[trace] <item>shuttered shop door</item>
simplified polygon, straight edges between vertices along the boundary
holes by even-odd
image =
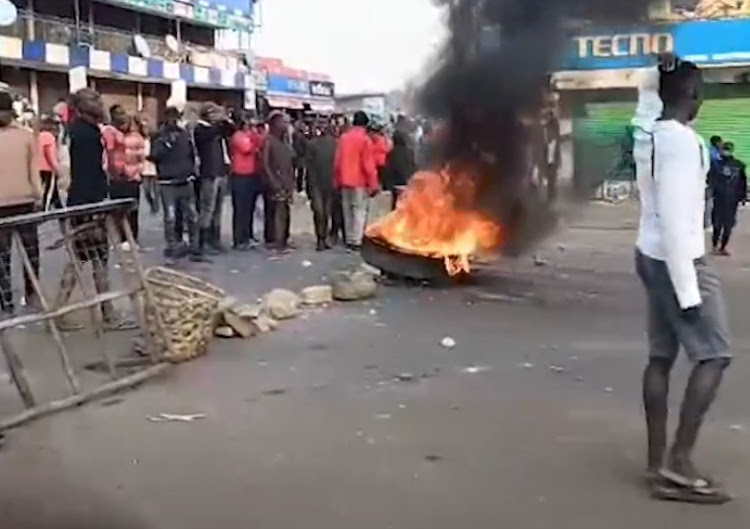
[[[574,156],[576,178],[591,182],[596,182],[604,179],[623,180],[628,179],[627,173],[612,171],[617,161],[626,130],[634,114],[635,101],[620,101],[618,102],[606,102],[584,103],[577,106],[573,124]],[[713,134],[735,143],[737,157],[750,164],[750,88],[734,85],[707,86],[705,99],[700,111],[696,125],[696,129],[707,142]]]
[[[598,183],[606,177],[610,179],[627,179],[627,175],[619,173],[611,173],[620,152],[620,147],[626,133],[626,128],[633,116],[636,102],[622,102],[608,102],[586,103],[577,106],[573,122],[574,172],[579,184],[583,184],[587,182]]]
[[[736,149],[736,156],[746,163],[750,163],[750,95],[746,98],[735,98],[706,100],[700,112],[696,128],[703,136],[707,142],[713,134],[721,136],[724,140],[734,142]]]

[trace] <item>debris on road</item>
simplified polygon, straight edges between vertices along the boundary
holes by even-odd
[[[729,429],[732,431],[737,432],[743,432],[745,431],[745,427],[741,424],[732,424],[734,425],[730,425]]]
[[[332,290],[333,298],[340,301],[354,301],[366,299],[373,297],[377,291],[377,283],[372,275],[361,271],[355,272],[338,272],[332,282]]]
[[[299,307],[302,300],[298,295],[291,291],[283,289],[274,289],[263,297],[263,306],[270,316],[279,320],[290,319],[296,317],[300,311]]]
[[[547,368],[551,371],[555,373],[563,373],[567,370],[563,367],[554,365],[551,365]]]
[[[609,393],[613,393],[614,389],[611,387],[606,387],[602,389],[605,391],[603,392]]]
[[[253,320],[253,323],[257,329],[261,333],[267,333],[277,329],[279,324],[278,321],[265,314],[261,314],[259,317]]]
[[[313,264],[311,261],[307,260],[303,260],[301,264],[303,266],[301,267],[307,268],[312,266]]]
[[[206,418],[208,416],[204,413],[186,414],[160,413],[154,416],[148,416],[147,419],[151,422],[191,422],[202,419]]]
[[[287,389],[283,388],[278,388],[274,389],[268,390],[262,392],[263,395],[270,396],[276,396],[283,395],[287,393]]]
[[[462,372],[470,374],[475,374],[490,371],[492,367],[486,366],[481,366],[471,365],[464,368]]]
[[[218,326],[214,331],[214,335],[221,338],[232,338],[236,336],[234,328],[230,326],[226,325],[224,326]]]
[[[446,348],[450,349],[455,347],[456,345],[456,341],[451,337],[444,337],[441,341],[441,345]]]
[[[303,305],[324,305],[333,301],[333,290],[331,286],[327,285],[315,285],[304,288],[300,293]]]
[[[528,362],[525,362],[521,364],[521,367],[525,369],[532,369],[536,366],[532,363]]]
[[[399,382],[414,382],[417,378],[414,374],[410,373],[401,373],[395,377],[395,380]]]
[[[424,457],[424,459],[429,462],[434,463],[444,460],[443,459],[443,457],[439,455],[435,454],[429,454]]]
[[[392,418],[392,415],[387,413],[376,414],[376,419],[383,420],[388,420]]]

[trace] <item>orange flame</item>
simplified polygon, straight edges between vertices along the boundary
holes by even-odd
[[[367,236],[385,241],[403,252],[444,259],[446,269],[450,276],[470,272],[470,257],[495,248],[501,243],[502,233],[501,226],[484,214],[465,208],[476,203],[476,191],[473,181],[466,175],[443,170],[438,172],[422,171],[415,174],[400,197],[396,210],[368,226],[366,232]]]

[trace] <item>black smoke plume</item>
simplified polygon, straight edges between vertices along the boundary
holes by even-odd
[[[517,254],[530,246],[554,226],[555,217],[551,208],[530,185],[531,161],[535,155],[532,141],[542,109],[549,98],[551,75],[574,34],[585,32],[585,26],[627,24],[646,20],[649,0],[436,0],[446,13],[449,37],[442,52],[440,65],[423,86],[420,96],[421,105],[427,114],[444,120],[438,145],[436,164],[471,174],[477,185],[480,202],[464,206],[482,209],[500,221],[509,232],[510,239],[504,247],[506,253]]]

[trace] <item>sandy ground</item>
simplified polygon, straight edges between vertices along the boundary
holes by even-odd
[[[113,517],[138,518],[121,526],[161,529],[247,528],[280,529],[450,529],[457,527],[530,529],[741,528],[750,520],[750,412],[747,407],[750,337],[745,315],[750,305],[750,224],[745,218],[733,244],[738,255],[719,262],[731,311],[736,358],[699,444],[698,463],[722,479],[739,498],[727,507],[711,508],[655,503],[641,485],[644,441],[639,384],[645,356],[643,298],[632,268],[636,208],[627,205],[594,205],[559,231],[543,248],[544,266],[535,266],[530,258],[483,266],[474,284],[446,289],[387,287],[371,302],[339,306],[286,323],[278,332],[246,341],[217,342],[208,355],[105,406],[98,402],[12,431],[0,457],[0,515],[6,522],[27,508],[39,517],[64,511],[105,511],[97,527],[114,527]],[[236,295],[250,300],[273,287],[313,285],[353,258],[337,252],[323,255],[304,249],[276,262],[263,253],[232,255],[191,270],[216,281]],[[146,417],[161,412],[207,414],[205,419],[190,423],[152,423]],[[674,404],[678,403],[688,369],[683,359],[674,377]],[[158,243],[158,227],[150,221],[145,240]],[[441,346],[444,336],[456,340],[454,349]]]

